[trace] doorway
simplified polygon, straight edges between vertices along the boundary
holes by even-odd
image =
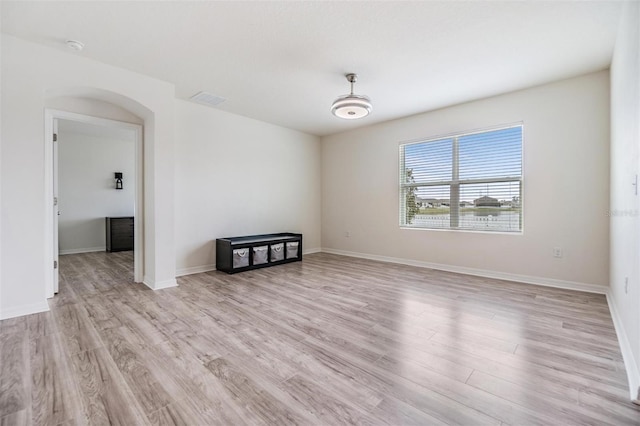
[[[46,110],[46,162],[50,167],[45,171],[51,200],[48,213],[50,243],[48,253],[51,259],[52,273],[47,278],[47,298],[58,292],[59,268],[59,256],[63,254],[84,253],[95,251],[104,251],[106,242],[106,217],[133,217],[134,234],[133,243],[133,266],[135,282],[142,282],[143,278],[143,147],[143,129],[141,125],[55,110]],[[69,167],[70,162],[75,162],[73,174],[68,169],[61,173],[61,167]],[[119,158],[124,155],[132,155],[130,159]],[[111,147],[107,146],[108,140],[112,143]]]

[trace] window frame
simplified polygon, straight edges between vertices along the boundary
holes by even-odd
[[[508,124],[499,125],[466,131],[456,132],[430,137],[400,142],[398,151],[399,200],[399,225],[401,229],[437,231],[472,232],[477,232],[495,234],[520,235],[524,234],[524,144],[525,140],[524,123],[521,121]],[[467,136],[501,130],[511,129],[512,128],[521,127],[521,136],[520,145],[521,159],[520,168],[521,172],[519,177],[482,178],[460,180],[459,175],[459,138]],[[460,189],[463,184],[505,183],[508,182],[519,182],[520,224],[520,230],[512,231],[502,229],[494,230],[466,228],[459,228],[460,210]],[[407,146],[439,141],[452,138],[452,157],[451,161],[452,171],[452,178],[448,180],[443,180],[424,183],[405,183],[406,178],[405,161],[405,147]],[[449,227],[412,226],[406,223],[406,188],[436,187],[434,186],[449,186],[450,214]],[[454,197],[458,200],[457,204],[453,202]]]

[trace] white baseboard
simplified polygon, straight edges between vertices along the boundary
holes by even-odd
[[[624,362],[628,380],[630,393],[630,399],[633,401],[640,399],[640,372],[636,361],[626,332],[613,297],[609,291],[607,293],[607,299],[612,318],[615,328]]]
[[[210,264],[208,265],[204,265],[192,267],[182,268],[176,270],[176,277],[200,273],[208,272],[216,270],[216,264]],[[320,248],[311,248],[303,251],[303,255],[305,255],[322,252],[322,249]]]
[[[586,292],[600,294],[606,294],[608,287],[598,285],[533,276],[508,273],[450,265],[427,262],[415,260],[391,257],[339,250],[328,248],[323,248],[322,252],[327,253],[367,259],[413,266],[483,277],[517,282]]]
[[[46,301],[39,303],[26,305],[0,310],[0,320],[23,316],[42,312],[46,312],[50,310],[48,303]]]
[[[61,250],[59,251],[59,255],[77,254],[82,253],[97,252],[101,252],[106,251],[106,246],[101,247],[83,248],[75,249]]]
[[[616,306],[608,287],[590,284],[539,277],[490,271],[472,268],[460,267],[406,259],[382,256],[339,250],[324,247],[321,252],[360,258],[408,265],[465,274],[512,281],[558,288],[581,291],[606,295],[610,311],[622,353],[629,384],[630,400],[634,402],[640,400],[640,374],[639,367],[634,357],[633,352]]]
[[[159,290],[167,288],[176,287],[178,286],[177,282],[175,278],[167,280],[161,281],[155,281],[151,280],[147,277],[146,276],[143,280],[143,284],[144,284],[151,289],[155,291],[155,290]]]
[[[211,264],[209,265],[205,265],[193,267],[183,268],[176,270],[176,277],[177,277],[194,274],[207,272],[216,270],[216,266],[215,264]]]

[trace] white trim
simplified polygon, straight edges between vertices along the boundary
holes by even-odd
[[[144,236],[143,232],[144,222],[144,199],[143,192],[144,188],[143,133],[143,126],[139,124],[124,122],[48,108],[45,108],[45,131],[44,140],[45,162],[44,166],[45,176],[45,260],[45,275],[44,280],[48,299],[53,296],[53,274],[49,265],[53,265],[53,218],[52,192],[53,166],[53,153],[52,145],[53,123],[54,119],[62,119],[97,125],[129,129],[135,132],[135,167],[136,179],[134,225],[134,282],[143,282],[144,264]]]
[[[485,127],[472,129],[468,131],[462,131],[454,132],[421,138],[419,138],[398,142],[398,146],[416,144],[426,142],[436,141],[440,139],[447,139],[459,136],[465,136],[488,132],[505,129],[508,129],[516,127],[524,127],[524,120],[514,122]]]
[[[327,248],[323,248],[321,252],[366,259],[414,266],[446,271],[519,282],[524,283],[607,295],[606,297],[623,358],[628,380],[630,400],[635,403],[640,399],[640,372],[616,305],[608,287],[598,285],[531,276],[490,271],[478,269],[431,263],[407,259],[389,257]]]
[[[49,306],[46,300],[44,302],[33,304],[19,306],[6,309],[0,311],[0,320],[29,315],[37,313],[46,312],[50,310]]]
[[[78,254],[82,253],[97,252],[106,251],[106,246],[101,246],[103,247],[82,248],[65,250],[60,250],[59,253],[61,255]]]
[[[143,281],[143,285],[144,284],[151,289],[155,291],[155,290],[159,290],[167,288],[176,287],[178,286],[176,279],[171,279],[163,281],[155,282],[145,277]]]
[[[638,369],[638,365],[635,360],[631,346],[613,297],[609,290],[606,294],[609,307],[623,358],[629,386],[630,398],[633,401],[639,398],[640,384],[640,372]]]
[[[406,259],[339,250],[328,248],[323,248],[321,252],[379,261],[401,264],[432,269],[483,277],[524,283],[586,292],[600,294],[606,294],[608,288],[605,286],[533,276],[507,273],[471,268]]]
[[[44,274],[45,294],[48,299],[54,296],[54,274],[59,273],[52,269],[55,255],[54,252],[54,237],[53,233],[54,225],[53,213],[54,215],[53,196],[53,143],[54,121],[57,117],[52,111],[45,109],[44,132],[44,183],[44,212],[45,216],[44,221],[44,228],[45,246],[43,262],[44,262]]]
[[[192,267],[183,268],[176,270],[176,277],[184,276],[193,274],[202,273],[208,272],[216,270],[216,264],[210,264],[208,265],[204,265]],[[311,248],[303,251],[303,255],[305,255],[322,252],[322,248]]]
[[[216,270],[216,266],[215,264],[212,264],[208,265],[204,265],[200,266],[183,268],[176,270],[176,277],[177,277],[194,274],[207,272]]]
[[[476,233],[488,235],[500,235],[521,236],[525,235],[523,231],[490,231],[479,229],[452,228],[437,228],[415,227],[403,225],[399,227],[400,230],[421,231],[446,232],[455,232]]]
[[[493,233],[523,235],[525,227],[524,202],[524,187],[525,165],[523,160],[525,156],[525,136],[524,121],[518,121],[512,123],[473,129],[468,131],[460,131],[447,134],[411,140],[398,143],[398,166],[397,175],[399,179],[398,193],[399,199],[399,229],[413,229],[467,232],[477,232],[489,234]],[[505,182],[505,179],[496,178],[474,179],[460,180],[458,176],[459,169],[457,149],[458,138],[473,135],[492,132],[500,130],[513,129],[518,127],[521,129],[521,135],[520,146],[521,150],[520,167],[520,176],[518,180],[513,177],[506,179],[511,182],[518,182],[520,186],[520,229],[516,231],[509,231],[503,230],[491,231],[469,228],[452,227],[440,228],[429,226],[406,226],[405,207],[403,195],[405,188],[417,188],[443,185],[451,187],[455,184],[476,184]],[[405,147],[438,141],[452,139],[452,149],[455,154],[452,158],[452,179],[436,182],[407,184],[405,174]]]

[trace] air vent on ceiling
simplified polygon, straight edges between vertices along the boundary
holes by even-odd
[[[198,93],[190,98],[193,101],[207,105],[212,106],[216,106],[225,101],[226,99],[222,97],[203,91]]]

